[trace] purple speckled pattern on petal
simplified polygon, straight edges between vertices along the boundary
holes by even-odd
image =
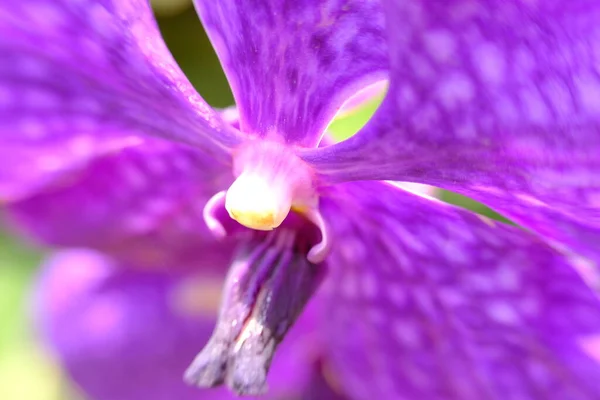
[[[0,3],[0,96],[0,137],[2,144],[0,151],[0,200],[21,196],[31,186],[38,186],[41,173],[48,175],[85,161],[95,154],[108,152],[137,136],[154,135],[194,145],[206,155],[226,164],[230,161],[229,150],[238,140],[238,136],[200,97],[177,66],[163,42],[147,0],[126,1],[94,0],[70,1],[32,0]]]
[[[384,103],[367,126],[349,141],[305,154],[328,180],[388,179],[420,182],[459,192],[483,202],[517,222],[562,244],[598,263],[600,259],[600,109],[600,3],[594,0],[502,1],[498,0],[404,1],[386,0],[385,4],[391,52],[391,85]]]
[[[600,392],[600,303],[596,295],[561,255],[533,235],[519,229],[490,220],[429,198],[416,196],[384,182],[342,183],[323,204],[325,215],[339,222],[334,225],[337,236],[344,238],[329,257],[332,275],[328,281],[329,311],[325,310],[330,354],[337,377],[357,399],[439,399],[452,400],[509,399],[588,400],[597,399]],[[342,211],[361,216],[360,223],[339,216]]]
[[[262,0],[250,1],[228,0],[195,0],[197,10],[225,69],[241,115],[241,129],[248,134],[264,137],[282,137],[286,142],[308,146],[316,146],[326,127],[344,101],[366,85],[386,77],[388,65],[383,12],[378,0]]]
[[[62,174],[61,179],[20,201],[5,206],[8,217],[21,231],[47,244],[71,247],[92,247],[138,263],[161,265],[179,259],[185,259],[202,249],[211,250],[206,253],[211,254],[222,247],[207,229],[202,216],[204,204],[215,193],[226,188],[233,179],[229,172],[203,157],[192,148],[162,140],[149,138],[116,152],[97,157],[87,163],[86,168]]]
[[[189,269],[185,272],[143,271],[117,264],[99,253],[83,250],[71,250],[55,254],[45,262],[37,287],[35,312],[42,336],[67,369],[73,379],[92,400],[210,400],[222,400],[238,398],[224,389],[202,390],[187,386],[182,379],[183,372],[195,353],[206,343],[214,325],[221,281],[228,263],[224,258],[218,263],[221,270],[204,266],[194,272]],[[273,372],[269,377],[270,393],[265,399],[299,398],[304,391],[312,390],[315,396],[310,399],[329,399],[330,387],[321,382],[318,386],[306,387],[316,378],[318,350],[313,321],[319,309],[316,305],[301,318],[274,359]],[[205,273],[212,268],[213,274]]]

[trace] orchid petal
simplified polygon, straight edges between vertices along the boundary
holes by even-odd
[[[385,183],[364,182],[340,185],[331,198],[323,201],[324,212],[332,221],[336,235],[343,238],[329,258],[332,268],[328,287],[329,305],[323,312],[331,317],[325,321],[332,366],[341,385],[359,399],[455,399],[466,400],[489,399],[595,399],[600,391],[600,304],[598,297],[574,270],[571,261],[532,235],[517,228],[489,220],[430,198],[417,196]],[[343,219],[341,213],[361,216],[360,220]]]
[[[157,139],[147,139],[103,157],[97,157],[82,169],[63,174],[60,180],[31,196],[6,207],[7,215],[16,228],[44,243],[56,246],[96,248],[119,258],[146,264],[167,265],[178,259],[185,259],[203,249],[207,250],[205,258],[218,250],[231,254],[232,246],[227,242],[217,242],[205,225],[202,212],[204,204],[215,193],[226,188],[231,182],[233,177],[198,154],[193,148]]]
[[[15,2],[3,1],[0,5],[0,157],[0,200],[22,195],[22,186],[33,185],[47,172],[68,169],[70,165],[84,162],[96,154],[110,152],[127,140],[153,135],[193,145],[206,155],[226,164],[230,161],[229,150],[237,141],[237,135],[200,97],[175,63],[161,38],[147,1],[85,0],[31,0]]]
[[[305,157],[316,165],[325,180],[334,181],[376,179],[420,182],[462,193],[484,203],[518,223],[598,263],[600,236],[600,75],[600,3],[593,0],[545,1],[454,0],[450,1],[386,0],[390,46],[391,80],[388,94],[379,110],[362,131],[345,142],[306,153]]]
[[[387,61],[384,20],[379,1],[369,0],[354,0],[342,2],[331,0],[321,1],[309,0],[295,1],[273,0],[246,2],[235,0],[195,0],[196,7],[224,68],[241,114],[241,130],[251,135],[272,138],[283,138],[286,142],[307,146],[316,146],[329,123],[343,103],[360,89],[386,77]]]
[[[83,250],[71,250],[56,254],[45,263],[38,287],[35,311],[43,337],[66,368],[72,378],[90,398],[100,400],[237,399],[225,389],[202,390],[187,386],[183,381],[183,372],[197,350],[207,341],[215,322],[223,276],[228,263],[222,256],[215,269],[201,264],[199,271],[181,267],[175,272],[140,270],[129,266],[125,267],[97,253]],[[284,394],[296,395],[305,390],[304,386],[314,379],[310,336],[314,326],[308,313],[293,330],[274,361],[273,372],[269,378],[271,393],[265,398],[278,399]],[[216,272],[211,275],[203,272],[211,269]]]

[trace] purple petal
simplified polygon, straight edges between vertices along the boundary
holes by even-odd
[[[568,260],[535,237],[519,229],[489,220],[435,200],[416,196],[386,183],[364,183],[343,184],[334,199],[323,203],[338,236],[344,238],[331,255],[332,274],[329,284],[330,308],[323,311],[329,316],[327,329],[333,363],[339,380],[358,399],[455,399],[460,400],[497,399],[596,399],[600,389],[600,304],[597,296],[573,269]],[[362,217],[356,220],[342,219],[341,211]]]
[[[207,229],[202,217],[203,205],[215,193],[228,187],[232,180],[230,175],[201,156],[194,149],[162,140],[147,139],[119,151],[90,161],[85,169],[62,175],[61,180],[30,197],[7,207],[8,214],[15,226],[34,238],[47,244],[70,247],[89,247],[98,249],[138,263],[162,265],[195,256],[204,249],[221,248],[231,254],[227,243],[219,244]]]
[[[600,237],[600,76],[600,3],[594,0],[506,1],[489,0],[483,1],[458,0],[446,1],[388,0],[387,9],[392,68],[391,85],[384,103],[364,130],[345,142],[306,154],[328,180],[384,179],[421,182],[465,194],[485,203],[517,222],[598,262]]]
[[[328,371],[326,366],[322,364],[317,364],[317,366],[311,375],[309,382],[302,394],[297,400],[347,400],[353,398],[343,393],[340,386],[332,387],[338,384],[338,382],[333,382],[334,376]],[[331,374],[330,375],[326,377],[327,374]]]
[[[359,90],[371,83],[385,78],[387,67],[387,49],[385,41],[384,19],[379,2],[374,0],[348,1],[331,0],[321,1],[309,0],[293,1],[275,0],[244,2],[236,0],[195,0],[196,7],[224,67],[241,115],[241,130],[252,135],[283,138],[286,142],[309,146],[316,146],[329,123],[342,103]]]
[[[153,135],[192,144],[205,154],[229,163],[229,149],[237,140],[237,136],[204,101],[196,92],[175,63],[160,36],[147,1],[141,0],[125,1],[95,0],[67,1],[32,0],[24,2],[2,2],[0,8],[0,114],[0,200],[22,195],[26,186],[39,184],[40,175],[64,169],[85,161],[96,154],[110,152],[132,138]]]
[[[73,250],[56,254],[46,262],[38,288],[36,303],[36,313],[44,338],[62,362],[75,382],[94,400],[232,399],[236,398],[225,390],[203,390],[189,387],[183,383],[183,372],[197,350],[203,347],[213,328],[224,271],[227,265],[227,259],[221,259],[221,270],[208,276],[203,267],[195,271],[169,273],[125,268],[96,253],[80,250]],[[293,331],[274,361],[273,372],[269,378],[271,399],[283,394],[296,395],[313,379],[312,316],[308,313]]]

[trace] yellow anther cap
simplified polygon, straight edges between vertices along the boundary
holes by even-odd
[[[290,210],[292,203],[291,195],[288,187],[281,182],[271,181],[267,181],[264,176],[247,172],[241,174],[232,185],[227,192],[225,202],[225,207],[232,218],[241,224],[249,228],[259,230],[271,230],[277,227],[284,221]]]

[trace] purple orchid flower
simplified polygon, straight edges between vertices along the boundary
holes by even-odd
[[[315,399],[600,399],[600,304],[598,299],[600,246],[600,3],[594,0],[292,0],[195,0],[195,5],[226,72],[235,97],[239,118],[212,110],[193,89],[163,45],[146,0],[2,0],[0,6],[0,197],[13,224],[40,241],[65,248],[45,264],[36,300],[42,332],[77,383],[93,398],[107,400],[229,398],[226,389],[196,390],[181,383],[185,366],[206,343],[185,374],[187,382],[207,388],[224,384],[239,395],[265,393],[266,376],[279,343],[287,336],[274,358],[267,396]],[[328,123],[354,93],[383,79],[390,79],[386,99],[368,124],[350,139],[333,145],[323,137]],[[411,181],[453,190],[483,202],[526,229],[506,225],[405,190],[392,181]],[[210,315],[223,277],[225,281],[216,327]]]

